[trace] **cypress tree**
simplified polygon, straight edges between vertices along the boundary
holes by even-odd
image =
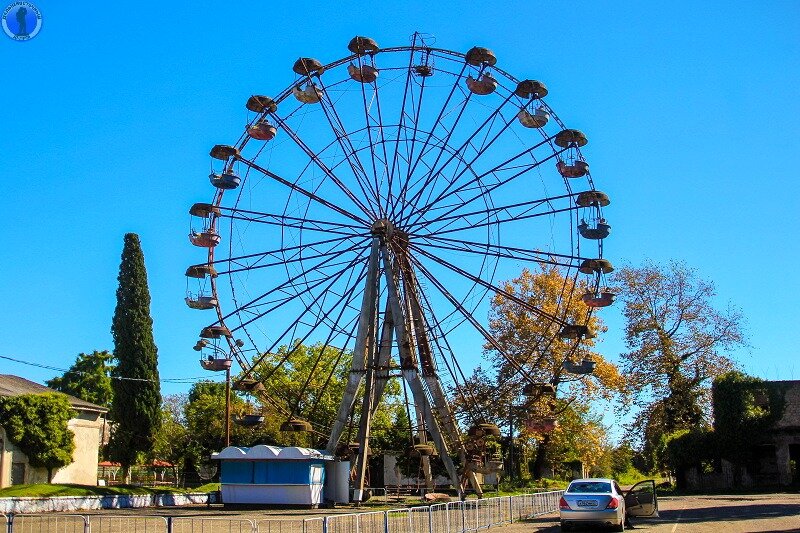
[[[157,349],[154,342],[150,312],[150,298],[143,255],[138,235],[129,232],[125,237],[118,280],[117,299],[111,330],[114,343],[114,355],[116,366],[112,373],[113,398],[111,416],[115,424],[110,446],[110,457],[122,464],[125,483],[130,481],[130,466],[136,463],[137,455],[151,451],[161,420],[161,399],[159,377],[157,365]]]

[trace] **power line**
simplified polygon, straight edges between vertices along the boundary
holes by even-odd
[[[108,376],[112,379],[128,381],[155,382],[159,381],[166,383],[192,383],[200,381],[211,381],[204,377],[165,378],[159,380],[155,380],[142,378],[133,378],[118,376]],[[3,359],[26,365],[55,371],[63,374],[69,372],[84,375],[88,373],[84,372],[65,369],[48,365],[27,361],[2,355],[0,355],[0,359]]]

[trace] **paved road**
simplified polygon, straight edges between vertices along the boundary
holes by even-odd
[[[800,532],[800,494],[773,494],[769,495],[733,495],[672,497],[659,499],[660,518],[634,521],[635,530],[651,533],[680,533],[684,532],[711,533],[792,532]],[[504,526],[501,533],[553,533],[559,531],[557,515],[548,515],[537,520]],[[593,531],[589,527],[581,531]]]
[[[800,493],[764,495],[699,496],[659,498],[660,518],[634,521],[635,530],[651,533],[682,533],[686,532],[709,533],[800,532]],[[183,523],[175,526],[178,533],[194,532],[239,531],[235,526],[233,530],[229,524],[243,518],[263,520],[267,518],[289,520],[317,515],[331,514],[331,510],[303,510],[266,513],[262,511],[229,511],[216,506],[210,509],[204,506],[191,508],[122,510],[83,513],[90,516],[93,532],[108,533],[126,533],[134,531],[165,531],[164,521],[151,515],[170,515],[182,517]],[[14,533],[79,533],[83,531],[82,518],[56,513],[22,518]],[[560,530],[557,515],[553,514],[535,520],[519,522],[483,531],[501,533],[555,533]],[[186,523],[189,518],[217,518],[222,520],[213,527]],[[244,523],[242,531],[249,531],[249,526]],[[587,527],[582,531],[594,531]]]

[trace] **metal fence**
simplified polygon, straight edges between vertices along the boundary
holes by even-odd
[[[287,519],[205,518],[173,516],[131,516],[52,514],[34,514],[0,515],[0,533],[470,533],[557,511],[559,499],[563,490],[513,496],[488,498],[370,512],[331,515],[322,517]]]

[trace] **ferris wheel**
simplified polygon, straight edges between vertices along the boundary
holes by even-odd
[[[344,57],[326,64],[306,56],[295,61],[292,84],[271,96],[253,95],[245,102],[249,118],[237,141],[211,148],[213,200],[192,205],[191,243],[207,250],[207,261],[188,267],[187,305],[216,313],[202,332],[195,349],[210,354],[200,362],[208,370],[229,370],[234,359],[242,370],[234,386],[282,407],[285,431],[316,431],[327,438],[326,450],[335,453],[347,428],[355,428],[355,500],[360,501],[365,482],[371,420],[389,379],[401,377],[414,412],[415,452],[424,459],[438,452],[455,488],[481,490],[475,474],[482,468],[469,439],[500,433],[496,425],[473,412],[466,432],[450,406],[447,389],[468,399],[460,363],[465,342],[478,354],[485,344],[504,354],[484,322],[488,297],[498,294],[516,301],[542,323],[551,338],[577,345],[592,334],[588,325],[591,312],[614,301],[602,277],[613,269],[603,255],[603,241],[612,229],[602,214],[610,198],[596,189],[581,148],[588,143],[585,134],[566,126],[544,100],[549,90],[539,81],[517,78],[500,68],[492,50],[476,46],[465,53],[446,50],[415,33],[409,46],[382,48],[371,38],[353,37]],[[313,427],[313,405],[302,400],[306,389],[287,401],[256,368],[261,359],[282,349],[275,368],[288,361],[298,345],[321,342],[320,359],[314,369],[323,373],[348,353],[347,381],[334,422],[326,427]],[[546,311],[510,294],[498,281],[523,265],[555,265],[566,278],[588,277],[586,294],[572,294],[575,285]],[[575,297],[585,302],[585,315],[577,321],[564,310]],[[525,365],[510,359],[524,379]]]

